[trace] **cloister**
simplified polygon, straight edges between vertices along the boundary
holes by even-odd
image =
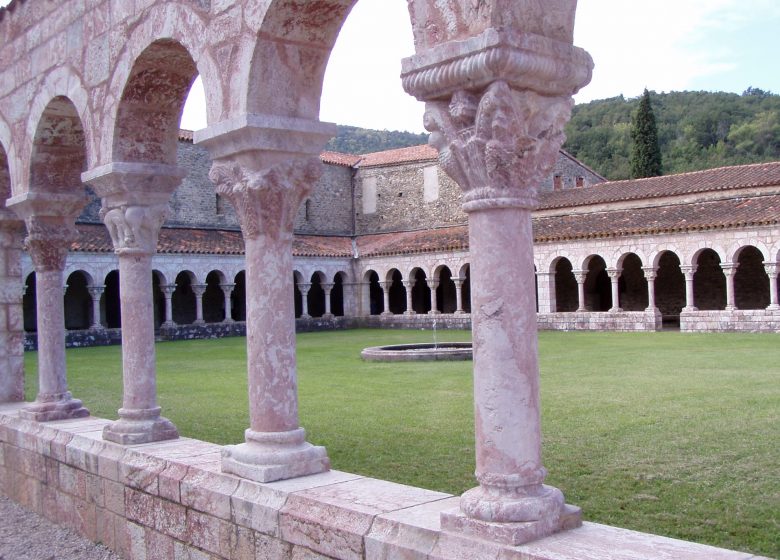
[[[581,522],[581,512],[545,481],[546,470],[542,463],[534,265],[539,275],[539,312],[572,310],[577,280],[577,309],[610,310],[660,306],[777,306],[775,271],[777,246],[708,248],[534,256],[531,211],[538,206],[537,186],[549,176],[562,143],[574,93],[589,82],[593,65],[590,55],[572,44],[576,1],[520,2],[497,0],[408,1],[416,53],[402,63],[404,89],[426,104],[425,124],[444,170],[463,189],[463,209],[468,215],[468,262],[369,265],[364,271],[295,269],[293,225],[297,211],[324,169],[319,154],[336,129],[318,118],[324,69],[340,28],[356,0],[220,0],[48,1],[14,0],[0,12],[0,242],[0,348],[0,489],[21,503],[114,548],[126,557],[237,558],[249,550],[268,558],[648,558],[746,558],[743,554]],[[295,348],[295,309],[291,277],[301,297],[300,313],[426,313],[434,304],[444,313],[470,310],[474,344],[476,486],[459,498],[331,470],[326,448],[309,443],[299,422]],[[244,442],[224,447],[182,438],[156,399],[155,322],[224,320],[246,321],[249,423]],[[195,132],[195,142],[208,149],[215,191],[233,205],[240,225],[244,260],[224,269],[155,265],[169,200],[187,173],[176,161],[179,122],[186,95],[198,74],[206,89],[208,128]],[[80,325],[122,326],[123,399],[116,421],[91,418],[86,404],[68,390],[65,354],[66,314]],[[87,203],[85,184],[97,195],[117,265],[103,270],[79,268],[75,222]],[[34,402],[23,402],[24,298],[36,310],[39,392]],[[743,284],[763,282],[760,295],[746,299]],[[35,274],[22,268],[23,242]],[[350,301],[346,289],[363,295]],[[683,302],[680,275],[687,279]]]

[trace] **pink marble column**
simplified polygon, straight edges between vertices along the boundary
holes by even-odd
[[[325,296],[325,310],[323,318],[332,318],[334,317],[331,311],[331,295],[333,287],[333,284],[329,283],[326,283],[321,286],[323,289]]]
[[[93,310],[92,323],[89,329],[96,330],[101,330],[104,328],[101,322],[101,318],[100,299],[105,290],[105,286],[89,286],[88,291],[92,300],[92,312]]]
[[[643,267],[642,269],[646,278],[648,287],[648,306],[646,311],[653,311],[657,310],[656,306],[655,293],[655,289],[654,284],[657,273],[656,269],[653,267]]]
[[[777,263],[765,262],[764,266],[769,279],[770,305],[766,308],[769,310],[775,310],[780,309],[780,305],[778,305],[778,267]]]
[[[586,299],[585,294],[585,282],[587,278],[587,270],[575,270],[573,272],[577,283],[578,293],[578,307],[576,311],[581,312],[587,311]]]
[[[122,332],[123,398],[122,407],[118,411],[119,419],[104,427],[103,438],[120,444],[131,445],[178,438],[178,432],[173,423],[161,416],[161,407],[157,404],[155,338],[153,304],[152,259],[156,249],[159,231],[166,217],[168,200],[186,173],[178,167],[161,164],[115,162],[83,173],[82,177],[102,199],[101,217],[109,231],[119,263],[121,324]]]
[[[311,318],[308,311],[308,295],[311,288],[311,283],[299,283],[298,288],[301,294],[302,303],[302,307],[301,318]]]
[[[466,278],[455,277],[452,279],[455,284],[456,292],[456,309],[454,313],[455,315],[466,314],[463,308],[463,304],[462,289]]]
[[[40,422],[85,417],[90,413],[78,399],[74,399],[67,387],[65,350],[64,281],[63,273],[70,246],[78,234],[75,228],[75,219],[85,204],[84,195],[28,193],[9,199],[8,204],[26,224],[28,234],[25,242],[36,273],[37,326],[39,390],[35,401],[20,411],[21,417]]]
[[[589,80],[592,62],[586,53],[562,41],[503,29],[488,29],[481,36],[465,39],[458,37],[422,55],[404,61],[402,77],[406,90],[426,102],[425,126],[431,133],[430,143],[439,150],[440,165],[463,189],[463,210],[468,214],[472,286],[472,324],[474,352],[474,398],[476,441],[476,475],[479,486],[462,495],[459,509],[441,513],[442,530],[517,545],[581,523],[579,509],[567,506],[560,490],[544,484],[546,474],[541,455],[541,432],[534,265],[531,212],[537,205],[537,189],[551,172],[564,139],[563,129],[573,106],[571,95]],[[448,5],[409,7],[419,15],[426,15],[431,25],[462,17]],[[523,3],[514,4],[500,16],[508,28],[515,17],[518,27],[537,18]],[[561,7],[554,16],[569,13]],[[420,35],[417,42],[427,40],[428,35]],[[485,5],[486,13],[498,7]]]
[[[435,315],[440,314],[438,298],[437,289],[439,285],[439,280],[430,278],[426,278],[426,282],[428,286],[431,291],[431,298],[432,304],[431,309],[427,314]]]
[[[222,448],[222,471],[261,482],[267,482],[329,471],[330,463],[324,448],[306,442],[305,430],[299,425],[294,306],[289,290],[289,279],[293,277],[293,225],[300,204],[310,194],[323,169],[318,153],[335,130],[331,125],[270,115],[247,115],[239,119],[218,124],[196,134],[196,141],[205,145],[211,153],[213,161],[210,177],[217,187],[217,193],[229,200],[236,210],[245,244],[246,257],[247,339],[247,357],[250,425],[245,434],[245,443]]]
[[[176,290],[177,287],[174,283],[169,285],[161,285],[160,287],[165,299],[165,317],[161,327],[175,327],[176,323],[173,321],[172,298],[173,294]]]
[[[726,304],[725,311],[731,311],[736,310],[735,299],[734,277],[737,270],[738,264],[725,263],[720,265],[726,277]]]
[[[683,273],[685,277],[686,287],[686,304],[683,309],[683,311],[696,311],[694,295],[694,277],[697,269],[697,265],[681,265],[680,269]]]
[[[232,317],[231,310],[231,296],[236,284],[222,284],[221,287],[224,297],[224,302],[225,314],[223,322],[226,323],[233,323],[234,321]]]
[[[196,310],[196,318],[194,322],[195,325],[204,325],[203,312],[203,306],[202,302],[203,296],[208,286],[204,284],[196,284],[191,286],[192,289],[195,296]]]
[[[413,289],[415,285],[416,281],[415,279],[410,279],[408,280],[402,281],[406,291],[406,310],[403,315],[415,315],[416,313],[413,308]]]
[[[607,273],[610,279],[611,285],[611,289],[612,305],[609,311],[612,312],[621,312],[622,308],[620,307],[619,296],[619,279],[622,271],[618,269],[607,269]]]
[[[384,309],[381,315],[390,315],[394,314],[390,310],[390,289],[392,285],[392,281],[387,281],[383,282],[378,282],[383,291],[383,297]]]
[[[0,385],[0,403],[9,402],[24,401],[24,352],[23,343],[24,339],[22,306],[23,286],[21,258],[24,234],[24,223],[9,210],[4,208],[4,201],[0,201],[0,257],[6,266],[0,267],[0,313],[5,317],[5,321],[0,321]]]

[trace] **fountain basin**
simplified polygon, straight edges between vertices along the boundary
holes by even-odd
[[[390,362],[403,361],[461,361],[473,359],[471,342],[446,342],[437,344],[431,343],[422,343],[369,347],[364,349],[361,353],[362,360],[370,361]]]

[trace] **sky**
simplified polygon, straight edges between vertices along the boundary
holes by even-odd
[[[618,96],[637,97],[646,88],[659,92],[689,90],[742,92],[750,86],[780,94],[780,0],[579,0],[575,29],[575,44],[591,53],[596,65],[591,83],[575,96],[577,103]],[[343,27],[331,56],[325,79],[320,118],[325,121],[371,128],[423,132],[422,121],[423,105],[404,93],[399,77],[401,59],[414,53],[406,0],[359,0]],[[206,125],[202,86],[196,81],[187,104],[182,122],[182,128],[199,129]],[[9,1],[0,0],[0,7]]]

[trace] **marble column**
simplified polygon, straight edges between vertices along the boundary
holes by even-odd
[[[302,309],[301,318],[311,318],[308,309],[308,295],[311,288],[311,283],[299,283],[298,288],[301,294],[302,298]]]
[[[435,315],[440,314],[437,290],[439,285],[439,280],[437,279],[426,278],[426,282],[428,286],[431,291],[431,298],[432,304],[431,309],[428,314]]]
[[[205,322],[203,316],[203,304],[202,302],[203,296],[208,286],[205,284],[195,284],[190,286],[195,296],[196,310],[196,318],[193,324],[198,325],[203,325]]]
[[[414,279],[402,281],[406,291],[406,310],[403,315],[412,315],[416,314],[413,308],[413,289],[417,280]]]
[[[610,279],[611,285],[611,291],[612,305],[609,311],[612,312],[621,312],[622,310],[619,300],[619,279],[622,271],[618,269],[607,269],[607,273]]]
[[[390,289],[392,285],[392,281],[387,281],[383,282],[378,282],[383,291],[383,297],[384,309],[381,315],[390,315],[394,314],[390,310]]]
[[[0,269],[0,313],[6,317],[6,321],[0,322],[0,346],[3,350],[0,354],[0,403],[11,402],[19,402],[24,400],[24,351],[23,308],[22,301],[24,289],[21,260],[24,235],[24,223],[12,212],[4,207],[4,201],[0,200],[0,259],[4,264]]]
[[[7,206],[26,222],[27,234],[25,243],[36,274],[36,287],[39,390],[35,401],[25,406],[20,412],[20,417],[41,422],[86,417],[89,413],[80,400],[73,398],[67,386],[65,348],[64,287],[64,272],[67,256],[71,245],[78,235],[75,226],[75,219],[85,204],[84,195],[29,193],[8,199]]]
[[[587,311],[586,299],[585,294],[585,282],[587,278],[588,270],[575,270],[573,272],[577,283],[578,293],[578,306],[577,311],[582,312]]]
[[[105,286],[89,286],[88,291],[92,300],[92,308],[93,312],[92,319],[92,323],[89,329],[96,330],[101,330],[104,328],[101,322],[101,318],[100,299],[105,290]]]
[[[726,281],[726,304],[725,311],[732,311],[736,310],[735,300],[734,277],[738,267],[738,264],[724,263],[720,265],[725,275]]]
[[[223,323],[233,323],[234,321],[232,317],[231,308],[232,308],[231,301],[231,296],[236,284],[223,284],[220,286],[224,296],[224,308],[225,310]]]
[[[324,292],[325,298],[325,310],[323,318],[332,318],[334,317],[331,311],[331,295],[333,287],[333,283],[323,283],[321,286]]]
[[[697,268],[697,265],[681,265],[679,270],[684,274],[686,285],[686,305],[684,306],[683,311],[696,311],[694,295],[694,279]]]
[[[555,274],[550,272],[536,272],[538,288],[538,312],[541,314],[553,313],[556,311],[555,292],[554,279],[555,281]]]
[[[648,306],[645,311],[656,311],[655,290],[654,284],[657,273],[656,269],[653,267],[642,267],[645,277],[647,281],[648,291]]]
[[[196,140],[209,148],[213,162],[209,177],[216,185],[218,194],[229,200],[235,209],[244,239],[246,259],[247,337],[247,358],[250,426],[246,431],[244,444],[223,447],[221,467],[223,471],[261,482],[292,478],[327,471],[331,467],[325,448],[307,443],[304,429],[299,425],[294,310],[289,289],[290,280],[293,276],[293,225],[299,206],[311,193],[324,168],[318,153],[335,130],[333,126],[302,119],[289,119],[276,115],[246,115],[240,119],[218,124],[196,134]]]
[[[456,292],[456,309],[454,313],[455,315],[465,314],[463,307],[463,292],[462,294],[463,285],[466,279],[459,277],[453,277],[452,279],[455,284]]]
[[[519,32],[537,15],[524,3],[481,6],[484,11],[501,10],[502,29],[487,29],[480,37],[454,39],[404,63],[402,74],[405,90],[426,102],[425,127],[431,132],[430,143],[439,150],[440,165],[463,189],[463,209],[468,215],[471,264],[477,487],[462,495],[459,510],[444,511],[441,516],[442,530],[517,545],[581,523],[579,509],[565,505],[562,491],[544,484],[546,472],[542,462],[536,303],[531,212],[538,204],[537,191],[552,171],[564,138],[563,129],[573,106],[571,94],[589,81],[592,62],[586,53],[560,40]],[[413,6],[409,10],[424,12],[432,25],[461,17],[450,5],[437,5],[437,9]],[[573,2],[569,19],[560,26],[573,25]],[[561,8],[552,18],[569,11]],[[517,24],[517,33],[508,29]],[[430,40],[425,34],[418,41]]]
[[[161,285],[160,287],[165,299],[165,317],[161,327],[175,327],[176,325],[173,319],[172,298],[173,294],[176,290],[177,286],[173,283],[168,285]]]
[[[121,444],[130,445],[178,438],[178,432],[172,422],[161,416],[161,408],[157,403],[155,339],[152,273],[152,259],[156,251],[159,231],[165,219],[170,196],[187,172],[175,166],[149,163],[114,162],[81,174],[84,182],[89,184],[102,200],[100,215],[108,230],[119,262],[120,302],[122,338],[123,399],[118,420],[104,427],[103,439]]]
[[[771,262],[764,262],[764,267],[769,279],[770,305],[766,308],[769,310],[776,310],[780,309],[780,305],[778,303],[778,264]]]

